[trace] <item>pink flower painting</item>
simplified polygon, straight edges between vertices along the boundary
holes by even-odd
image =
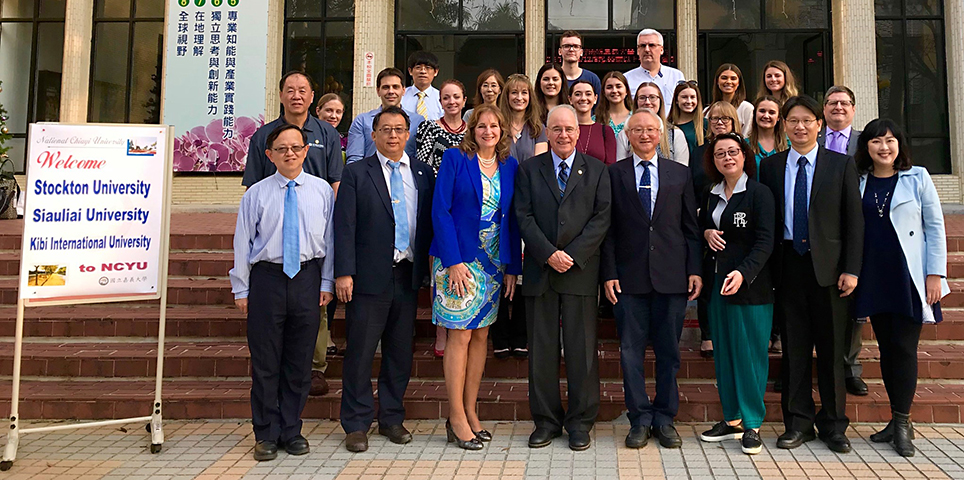
[[[214,120],[206,126],[196,126],[174,141],[174,172],[239,172],[244,170],[250,139],[257,129],[264,125],[264,118],[262,114],[258,118],[246,117],[236,117],[232,138],[225,138],[221,119]]]

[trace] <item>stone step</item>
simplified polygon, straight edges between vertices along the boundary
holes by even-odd
[[[156,368],[156,344],[152,342],[132,343],[104,343],[80,342],[58,343],[47,342],[39,343],[24,343],[21,370],[23,376],[62,380],[72,378],[87,379],[134,378],[145,379],[154,375]],[[246,341],[224,342],[179,342],[167,342],[163,375],[169,378],[203,378],[213,380],[250,376],[249,350]],[[964,346],[923,344],[919,348],[919,379],[964,380]],[[714,360],[701,358],[697,345],[682,345],[679,379],[711,380],[715,377]],[[432,343],[418,340],[415,345],[411,377],[423,380],[444,378],[442,360],[434,357]],[[527,380],[529,367],[526,359],[495,359],[490,348],[483,378],[494,380]],[[619,345],[614,340],[599,343],[599,374],[603,380],[618,380],[622,378]],[[869,381],[880,380],[879,350],[873,345],[866,345],[859,356],[864,368],[863,378]],[[2,343],[0,347],[0,375],[12,376],[13,343]],[[328,357],[327,377],[342,378],[344,358],[337,355]],[[771,354],[769,358],[770,380],[779,376],[780,356]],[[652,351],[648,349],[645,369],[650,374],[655,371]],[[382,357],[376,353],[371,376],[377,378]],[[565,361],[560,369],[565,374]]]
[[[19,414],[23,420],[48,419],[107,419],[150,415],[154,393],[154,381],[76,381],[64,382],[26,381],[21,384]],[[162,395],[164,417],[170,419],[250,419],[250,382],[246,380],[203,381],[179,380],[164,382]],[[527,385],[521,382],[482,381],[478,398],[479,416],[484,420],[526,421],[531,419],[528,402]],[[920,423],[960,423],[964,385],[920,384],[911,414],[914,421]],[[677,422],[716,422],[722,418],[722,410],[714,383],[682,383],[679,390],[681,402]],[[448,410],[444,382],[412,380],[405,394],[406,419],[446,419]],[[890,408],[883,385],[870,384],[870,395],[863,397],[848,396],[847,413],[852,422],[881,422],[890,418]],[[303,414],[305,419],[338,419],[340,412],[341,382],[332,379],[330,392],[325,397],[310,397]],[[602,382],[599,421],[613,420],[625,411],[622,382]],[[767,410],[766,421],[779,422],[782,418],[779,394],[768,390],[765,396]],[[0,385],[0,415],[9,416],[11,388],[9,381]],[[565,381],[560,388],[565,399]],[[819,397],[814,393],[819,406]]]

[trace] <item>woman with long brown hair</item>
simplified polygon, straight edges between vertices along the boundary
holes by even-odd
[[[561,66],[554,63],[546,63],[539,71],[536,78],[535,93],[536,103],[541,107],[542,123],[546,124],[546,117],[550,109],[558,105],[565,104],[569,104],[569,92],[568,83]]]
[[[707,120],[701,117],[703,106],[702,98],[696,81],[685,81],[680,83],[675,87],[672,103],[666,120],[680,129],[686,138],[688,150],[693,153],[698,146],[703,145],[708,127]]]
[[[622,73],[617,71],[611,71],[602,78],[603,101],[599,102],[595,110],[595,121],[604,125],[609,125],[617,136],[621,133],[633,111],[633,103],[630,94],[628,81]]]
[[[754,154],[756,166],[758,171],[762,159],[779,152],[785,151],[789,147],[784,124],[780,114],[781,101],[770,95],[764,95],[757,99],[754,112],[754,120],[751,126],[748,139],[750,148]]]
[[[763,76],[757,96],[758,98],[768,95],[775,97],[781,107],[784,102],[790,97],[797,96],[799,92],[794,75],[786,63],[778,60],[772,60],[763,65]]]
[[[748,135],[750,126],[753,120],[753,106],[750,102],[746,101],[747,97],[746,88],[742,71],[734,63],[723,63],[717,70],[714,76],[713,89],[713,102],[726,102],[736,108],[739,120],[744,129],[737,131],[744,136]]]
[[[485,70],[477,77],[476,90],[473,100],[473,108],[466,111],[463,116],[463,120],[467,122],[473,113],[474,108],[483,104],[496,105],[503,89],[505,83],[502,75],[495,68],[490,68]]]

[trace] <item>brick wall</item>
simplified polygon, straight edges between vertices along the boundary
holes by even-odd
[[[942,203],[962,203],[962,197],[959,175],[935,175],[932,177],[938,192],[938,193]]]
[[[173,179],[172,200],[173,205],[238,205],[245,189],[241,184],[241,178],[237,176],[205,175],[193,176],[180,176],[176,175]]]

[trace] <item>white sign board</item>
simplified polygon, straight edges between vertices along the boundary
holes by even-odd
[[[232,172],[244,170],[250,137],[264,122],[266,88],[268,27],[267,2],[260,0],[168,0],[165,56],[163,112],[162,122],[175,128],[174,171]]]
[[[30,124],[27,142],[27,182],[19,295],[28,302],[86,303],[124,298],[158,298],[159,272],[162,259],[162,235],[166,235],[167,189],[170,176],[170,128],[162,125],[84,125]]]

